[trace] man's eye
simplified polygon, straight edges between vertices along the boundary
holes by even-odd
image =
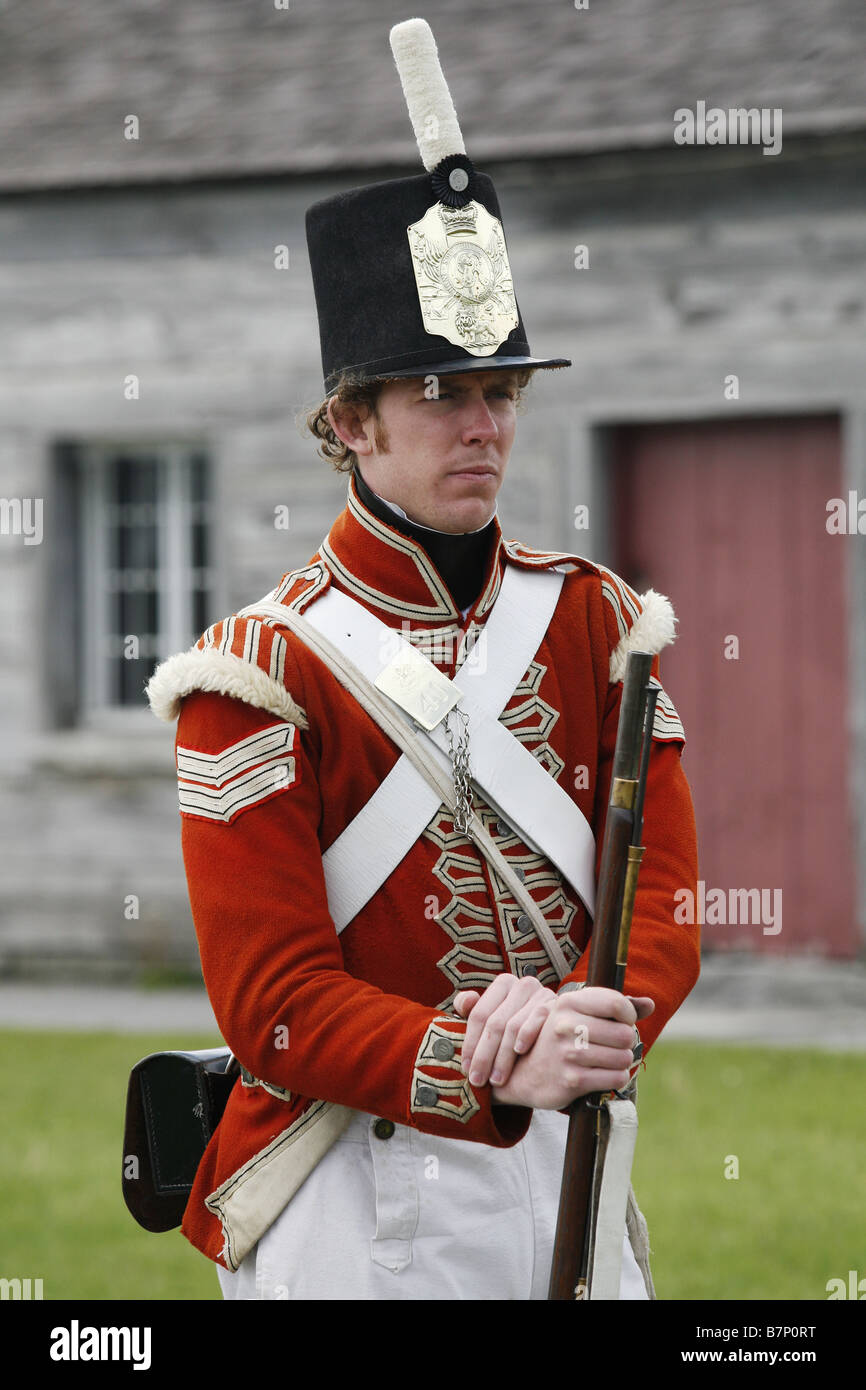
[[[494,391],[487,393],[490,395],[499,396],[511,400],[515,399],[514,392],[506,389]],[[448,399],[453,398],[452,393],[439,391],[436,395],[432,395],[423,399],[435,400]]]

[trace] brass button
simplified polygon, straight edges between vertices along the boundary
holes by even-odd
[[[516,921],[516,930],[520,933],[525,933],[531,928],[532,924],[531,919],[527,913],[520,913]]]
[[[417,1087],[415,1098],[417,1104],[424,1106],[435,1106],[438,1100],[438,1092],[431,1086],[422,1084]]]
[[[440,1037],[433,1042],[432,1051],[435,1057],[440,1060],[447,1061],[452,1059],[455,1051],[454,1044],[448,1039]]]
[[[511,833],[510,827],[502,820],[498,820],[496,826],[497,833],[502,837],[509,836]]]
[[[389,1120],[384,1118],[380,1118],[376,1120],[373,1130],[376,1137],[381,1140],[386,1140],[391,1138],[395,1131],[395,1124]]]
[[[533,964],[528,964],[523,970],[522,974],[525,976],[531,976],[536,977],[538,974],[538,968]]]

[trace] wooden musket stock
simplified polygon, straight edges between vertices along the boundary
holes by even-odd
[[[649,653],[631,652],[627,660],[601,860],[595,916],[586,985],[623,989],[630,925],[640,859],[643,805],[657,689],[649,685],[653,657]],[[601,1094],[583,1096],[571,1105],[548,1300],[563,1300],[588,1298],[592,1248],[591,1223]]]

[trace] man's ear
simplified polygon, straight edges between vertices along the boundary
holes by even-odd
[[[328,401],[328,419],[336,435],[358,455],[371,454],[373,449],[372,439],[375,422],[372,411],[363,412],[366,408],[351,403],[339,402],[335,396]]]

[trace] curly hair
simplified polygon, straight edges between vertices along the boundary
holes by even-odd
[[[378,402],[381,391],[388,381],[406,378],[379,378],[373,381],[358,378],[350,373],[344,373],[331,397],[324,400],[314,409],[302,411],[297,421],[318,440],[318,454],[331,463],[336,471],[350,473],[358,459],[355,453],[335,432],[328,416],[328,406],[331,399],[339,404],[365,407],[368,415],[371,411],[375,419],[375,441],[378,448],[386,451],[389,446],[387,432],[378,412]],[[537,369],[532,366],[513,369],[516,385],[515,401],[519,410],[523,401],[525,389]]]

